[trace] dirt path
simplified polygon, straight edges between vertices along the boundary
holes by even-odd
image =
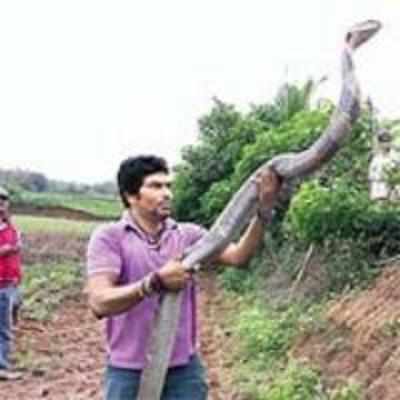
[[[8,400],[42,399],[46,398],[54,400],[63,399],[67,400],[100,399],[100,385],[103,361],[102,338],[102,324],[95,320],[85,305],[82,297],[75,300],[69,300],[59,309],[53,321],[43,324],[36,321],[22,320],[17,331],[17,340],[16,345],[21,356],[18,364],[25,364],[27,369],[21,382],[0,382],[1,399]]]
[[[78,298],[69,300],[60,308],[52,321],[45,324],[22,319],[17,330],[17,339],[16,343],[19,355],[19,364],[26,365],[27,370],[22,381],[14,382],[0,382],[0,399],[5,400],[34,400],[38,399],[65,400],[101,400],[101,383],[104,361],[102,322],[97,321],[87,309],[82,295]],[[200,306],[202,339],[201,344],[201,351],[208,367],[211,390],[209,400],[233,400],[238,398],[231,391],[228,378],[229,370],[224,364],[223,355],[224,331],[220,322],[223,318],[223,303],[221,298],[218,294],[213,278],[203,278],[201,280],[201,291]]]

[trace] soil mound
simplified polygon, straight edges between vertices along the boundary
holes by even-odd
[[[334,303],[328,311],[328,326],[319,333],[304,337],[297,343],[293,352],[295,357],[306,359],[319,366],[329,385],[334,385],[340,382],[352,380],[360,384],[364,390],[365,400],[400,400],[400,271],[397,266],[385,269],[372,287],[357,294],[351,294],[342,298]]]

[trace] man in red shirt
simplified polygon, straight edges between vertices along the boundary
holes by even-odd
[[[9,207],[10,205],[8,192],[2,187],[0,187],[0,380],[20,379],[20,374],[10,371],[9,356],[12,338],[13,315],[15,315],[15,311],[18,306],[20,297],[18,287],[22,277],[21,260],[21,242],[19,233],[11,221]]]

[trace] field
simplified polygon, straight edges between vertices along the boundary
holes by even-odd
[[[121,206],[118,198],[108,197],[94,197],[86,195],[50,193],[36,193],[23,191],[23,192],[18,194],[18,198],[16,200],[17,205],[22,205],[30,207],[34,207],[39,209],[60,208],[80,211],[94,217],[109,219],[118,217],[121,211]]]
[[[103,322],[96,319],[87,306],[87,301],[84,290],[85,274],[85,257],[87,242],[91,232],[100,222],[90,222],[38,216],[16,215],[13,219],[23,233],[23,241],[24,277],[22,287],[24,295],[24,300],[19,322],[16,331],[16,343],[13,355],[15,366],[24,373],[22,382],[1,382],[1,400],[36,400],[45,397],[54,400],[71,399],[75,400],[102,399],[101,386],[104,367]],[[221,376],[219,369],[214,367],[218,364],[222,338],[218,336],[219,326],[214,320],[216,311],[201,315],[204,330],[201,347],[210,369],[211,400],[220,400],[231,397],[230,393],[231,389]],[[208,283],[202,283],[201,293],[212,291],[213,283],[210,279]],[[201,303],[207,298],[202,293]],[[215,300],[207,301],[212,306]]]
[[[53,218],[38,216],[18,215],[13,218],[15,222],[23,233],[23,234],[42,233],[47,233],[64,234],[68,235],[72,234],[81,237],[88,237],[95,227],[99,225],[99,222],[81,221],[75,221],[62,218]]]
[[[80,399],[99,398],[101,375],[100,369],[103,352],[101,345],[101,326],[89,312],[83,292],[85,255],[87,243],[90,233],[98,223],[55,218],[18,215],[13,218],[23,234],[23,246],[24,276],[22,286],[24,301],[16,333],[16,348],[13,354],[15,366],[24,372],[23,382],[2,383],[2,399],[12,400],[39,399],[45,396],[52,399]],[[75,378],[79,370],[81,374],[81,380]]]
[[[101,384],[104,368],[103,321],[96,319],[88,308],[85,292],[85,255],[89,236],[99,223],[56,218],[18,215],[13,219],[23,232],[24,279],[22,284],[24,302],[16,332],[16,343],[13,357],[16,367],[24,373],[22,382],[0,382],[2,400],[38,400],[46,397],[55,400],[100,400],[102,396]],[[397,400],[399,392],[392,388],[394,379],[396,389],[397,375],[392,379],[399,353],[399,302],[398,291],[400,275],[397,267],[384,275],[377,285],[356,296],[345,297],[330,308],[330,324],[316,325],[317,329],[299,338],[290,353],[297,358],[313,360],[329,377],[323,382],[345,382],[348,376],[373,382],[367,389],[371,399]],[[252,344],[258,357],[269,349],[274,353],[288,327],[283,332],[274,325],[272,315],[259,321],[254,313],[248,314],[255,320],[232,323],[245,302],[242,296],[229,296],[217,285],[215,276],[210,272],[199,277],[201,334],[200,350],[207,366],[211,400],[233,399],[238,400],[252,399],[263,400],[270,397],[248,397],[268,380],[269,369],[261,369],[256,374],[248,367],[253,355],[237,353],[239,349]],[[354,400],[360,397],[329,397],[329,399]],[[238,336],[239,326],[245,327],[245,338]],[[284,387],[298,387],[294,378]],[[278,399],[287,400],[295,397],[285,396]],[[349,315],[353,316],[349,322],[345,319]],[[258,344],[265,346],[259,349]]]
[[[64,219],[27,216],[17,216],[13,219],[23,234],[24,279],[22,285],[25,299],[24,304],[25,310],[31,319],[50,319],[53,313],[63,302],[64,298],[78,295],[82,287],[86,247],[90,234],[99,223],[95,222],[77,221]]]

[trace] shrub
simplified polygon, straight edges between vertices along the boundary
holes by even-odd
[[[330,188],[326,188],[315,180],[303,185],[300,190],[293,198],[286,218],[286,222],[291,232],[298,238],[307,242],[312,242],[321,243],[328,238],[332,237],[345,239],[353,236],[360,231],[362,222],[360,217],[368,208],[370,204],[366,193],[357,190],[346,182],[339,180]]]
[[[264,365],[270,365],[285,356],[288,349],[292,342],[292,340],[297,332],[297,323],[300,317],[302,310],[301,306],[290,306],[287,310],[278,312],[256,304],[247,308],[240,313],[238,320],[237,331],[242,340],[243,347],[242,351],[249,357],[255,360],[262,361]]]

